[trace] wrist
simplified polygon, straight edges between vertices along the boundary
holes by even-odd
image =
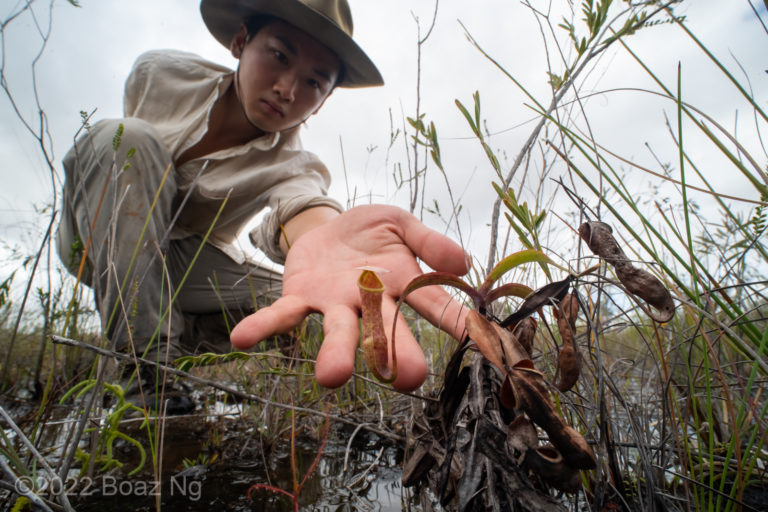
[[[326,206],[317,206],[305,210],[296,215],[281,226],[281,231],[279,235],[279,245],[284,255],[287,255],[291,247],[302,236],[315,228],[325,224],[336,218],[340,214],[336,209]]]

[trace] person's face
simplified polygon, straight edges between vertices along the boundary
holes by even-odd
[[[332,51],[301,30],[285,22],[275,20],[262,27],[248,42],[245,26],[234,36],[230,48],[233,56],[240,60],[238,89],[243,107],[251,123],[266,132],[276,132],[298,125],[317,112],[332,91],[340,69],[340,61]]]

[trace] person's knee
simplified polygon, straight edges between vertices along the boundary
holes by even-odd
[[[160,136],[151,124],[139,118],[126,118],[116,120],[118,125],[114,127],[115,131],[115,136],[113,140],[117,149],[127,151],[131,148],[136,148],[150,144],[155,147],[160,141]]]
[[[155,128],[149,123],[141,119],[135,118],[118,118],[100,120],[92,125],[84,136],[79,139],[72,153],[82,157],[84,152],[94,151],[101,162],[108,160],[120,165],[137,156],[150,155],[159,156],[163,159],[169,159],[168,152]]]
[[[102,147],[106,146],[113,153],[117,160],[127,159],[127,155],[143,155],[148,153],[154,155],[167,152],[156,130],[150,123],[138,118],[124,118],[101,121],[96,125],[100,125],[102,143]],[[103,145],[103,140],[109,143]]]

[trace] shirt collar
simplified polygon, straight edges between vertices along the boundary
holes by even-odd
[[[251,147],[263,150],[268,150],[272,149],[277,145],[281,138],[281,132],[272,132],[264,135],[253,140],[247,145]]]

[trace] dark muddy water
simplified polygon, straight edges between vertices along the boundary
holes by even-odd
[[[227,457],[208,466],[201,465],[185,470],[180,466],[164,475],[159,486],[150,472],[128,478],[120,474],[88,480],[79,488],[82,495],[71,501],[78,511],[154,511],[158,493],[163,511],[172,512],[207,510],[230,511],[293,511],[293,503],[290,497],[261,489],[248,491],[255,484],[268,484],[289,492],[293,491],[289,442],[282,442],[268,455],[254,453],[234,459]],[[383,443],[375,436],[358,434],[349,451],[344,433],[332,432],[319,465],[301,490],[299,500],[300,510],[315,511],[385,511],[418,510],[401,484],[402,453],[398,447]],[[165,466],[171,466],[185,458],[195,458],[200,452],[200,442],[171,439],[165,447]],[[300,483],[315,456],[319,445],[316,440],[299,439],[296,444],[296,457]]]
[[[79,512],[156,511],[158,498],[162,511],[292,511],[293,503],[290,497],[262,489],[250,489],[257,484],[265,484],[293,493],[293,482],[289,433],[282,434],[268,447],[255,426],[258,422],[230,413],[228,406],[223,407],[220,421],[210,417],[175,417],[166,422],[162,435],[163,469],[161,477],[153,475],[146,430],[138,427],[140,421],[128,424],[120,431],[143,443],[147,451],[147,461],[141,473],[127,476],[139,463],[138,451],[129,443],[119,440],[114,443],[114,458],[123,464],[122,468],[107,470],[98,465],[92,477],[79,475],[79,463],[74,463],[71,480],[48,482],[45,476],[38,474],[38,486],[56,484],[67,493],[71,504]],[[384,511],[421,510],[401,484],[402,446],[360,429],[347,448],[353,429],[334,425],[330,430],[322,458],[299,493],[300,511]],[[54,447],[46,451],[54,466],[67,442],[67,432],[77,420],[71,407],[58,407],[43,429],[41,446]],[[320,440],[298,434],[295,446],[298,482],[303,480],[319,449]],[[0,492],[0,510],[13,504],[7,492]],[[16,416],[23,417],[27,410],[15,403]],[[82,451],[90,451],[86,438],[79,444]],[[14,437],[14,433],[6,429],[6,434]]]

